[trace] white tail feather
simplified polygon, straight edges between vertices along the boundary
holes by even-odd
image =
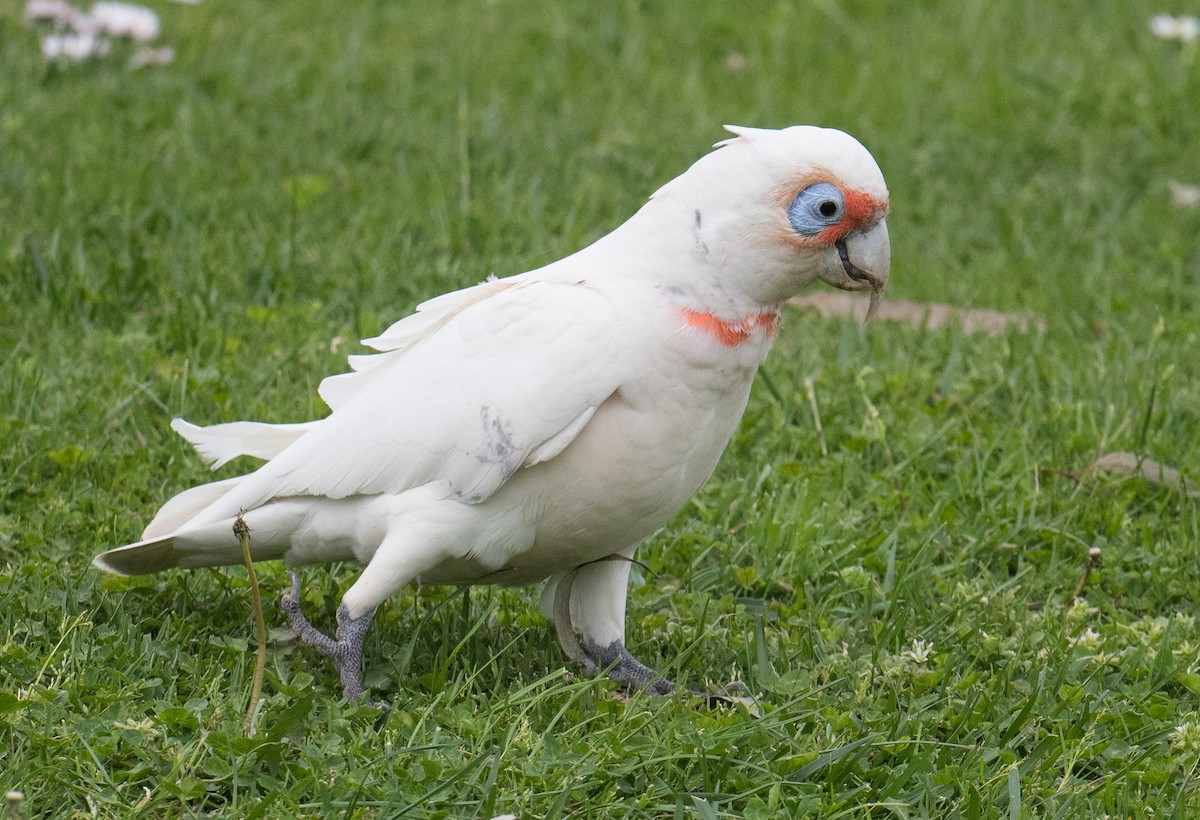
[[[192,444],[210,467],[215,469],[235,458],[244,455],[265,460],[272,459],[320,421],[295,424],[270,424],[251,422],[236,422],[200,427],[177,417],[170,422],[172,429]]]

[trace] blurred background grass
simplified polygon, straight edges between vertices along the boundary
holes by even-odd
[[[155,816],[210,811],[318,812],[484,816],[516,806],[532,816],[849,811],[975,816],[1019,810],[1076,817],[1162,806],[1189,816],[1197,754],[1172,731],[1191,720],[1198,690],[1194,593],[1200,581],[1195,498],[1119,480],[1078,484],[1066,477],[1107,449],[1139,450],[1194,473],[1200,446],[1199,210],[1174,204],[1168,182],[1200,184],[1197,47],[1153,38],[1148,3],[933,2],[565,3],[210,3],[156,5],[174,64],[130,71],[120,53],[91,65],[47,65],[15,4],[0,10],[0,407],[0,750],[6,786],[24,788],[38,812],[121,814],[148,790],[142,810]],[[790,314],[748,417],[712,484],[643,555],[659,576],[631,598],[631,641],[691,685],[741,674],[778,707],[762,724],[680,703],[614,705],[603,685],[560,683],[562,659],[524,591],[425,592],[396,601],[369,645],[378,687],[398,708],[385,722],[334,701],[334,682],[275,635],[264,747],[236,739],[248,658],[245,593],[237,574],[180,574],[103,586],[86,564],[93,552],[134,539],[160,501],[208,474],[167,428],[167,419],[295,421],[323,413],[314,388],[368,337],[434,294],[553,261],[609,231],[723,136],[722,122],[774,127],[811,122],[850,130],[873,151],[890,183],[894,297],[1032,312],[1048,319],[1046,336],[986,339]],[[1104,546],[1107,563],[1083,610],[1060,607],[1090,546]],[[823,458],[803,382],[812,379],[830,453]],[[933,641],[941,659],[924,668],[904,654],[913,640]],[[333,599],[349,568],[309,587]],[[436,750],[380,759],[388,742]],[[1104,636],[1091,656],[1077,642],[1086,626]]]
[[[1172,208],[1166,181],[1194,176],[1197,141],[1195,49],[1153,39],[1146,3],[1049,4],[830,2],[753,3],[736,12],[702,5],[469,3],[433,8],[397,4],[164,6],[166,35],[180,55],[166,70],[130,72],[120,65],[49,67],[37,55],[35,36],[8,14],[5,24],[3,243],[19,306],[54,304],[58,314],[117,324],[171,299],[217,314],[215,299],[261,302],[316,297],[337,320],[375,309],[391,315],[424,294],[553,260],[608,231],[720,137],[723,121],[770,127],[816,122],[852,131],[875,152],[892,186],[897,295],[1067,314],[1066,319],[1120,316],[1150,304],[1174,314],[1194,310],[1197,214]],[[289,179],[310,180],[311,196],[285,194]]]

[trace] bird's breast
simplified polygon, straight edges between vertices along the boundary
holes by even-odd
[[[571,566],[606,555],[636,543],[666,524],[710,477],[741,418],[762,352],[722,344],[718,339],[675,337],[648,356],[641,376],[623,385],[602,404],[577,438],[557,458],[517,474],[505,489],[516,493],[532,488],[530,510],[536,535],[531,558]],[[713,355],[711,343],[724,348],[725,356]]]

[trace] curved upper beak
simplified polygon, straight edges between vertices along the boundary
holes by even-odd
[[[865,321],[869,321],[877,311],[888,278],[890,267],[890,244],[886,221],[881,219],[868,229],[853,231],[835,242],[834,248],[837,256],[837,263],[826,268],[819,276],[822,280],[835,287],[845,290],[856,291],[871,290],[871,297]]]

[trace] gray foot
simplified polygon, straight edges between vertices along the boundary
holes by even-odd
[[[632,691],[638,691],[659,695],[669,695],[673,690],[673,683],[663,676],[639,661],[627,650],[621,641],[615,641],[607,647],[601,647],[586,641],[581,645],[587,657],[583,662],[585,674],[592,674],[597,668],[604,671],[607,676]]]
[[[355,699],[364,693],[361,675],[364,640],[374,614],[373,610],[356,619],[351,618],[345,604],[340,605],[337,612],[336,640],[329,637],[311,625],[300,610],[300,580],[294,572],[290,572],[292,583],[290,591],[282,596],[280,604],[287,617],[289,624],[300,640],[332,660],[339,674],[345,698]]]

